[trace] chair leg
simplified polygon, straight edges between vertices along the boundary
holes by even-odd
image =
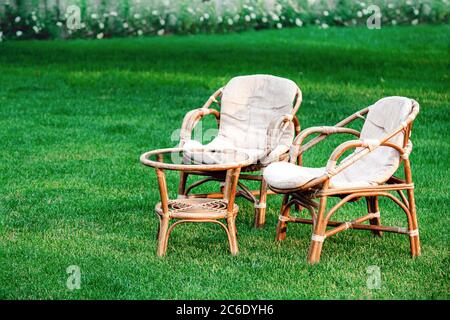
[[[409,227],[409,231],[411,254],[412,257],[416,257],[421,255],[421,251],[419,233],[418,223],[417,219],[415,201],[414,194],[414,190],[410,189],[407,192],[408,195],[409,209],[411,217],[411,221]]]
[[[316,222],[314,228],[313,235],[312,235],[310,247],[307,260],[311,264],[319,263],[323,244],[325,238],[325,234],[327,223],[325,220],[325,213],[327,201],[327,197],[322,197],[320,200],[319,208]]]
[[[295,204],[295,209],[297,212],[301,212],[303,209],[303,207],[299,204]]]
[[[260,188],[260,195],[257,205],[255,202],[255,215],[254,224],[255,228],[260,228],[264,227],[265,223],[266,208],[267,188],[267,184],[264,178],[262,178]]]
[[[285,239],[286,237],[287,226],[287,222],[283,219],[285,219],[289,218],[290,212],[290,207],[285,206],[288,203],[289,199],[289,195],[285,194],[283,197],[282,205],[281,206],[279,220],[277,225],[276,234],[276,241],[281,241]]]
[[[160,225],[158,234],[158,238],[157,255],[161,257],[166,255],[167,248],[167,235],[169,226],[169,222],[170,218],[167,216],[163,216],[160,221]]]
[[[236,218],[234,217],[230,217],[228,218],[227,219],[227,226],[229,234],[230,250],[230,251],[233,256],[238,254],[237,232],[237,231],[235,223]]]
[[[180,179],[179,183],[178,194],[180,198],[184,197],[186,194],[186,187],[188,175],[189,174],[183,171],[180,171]]]
[[[368,213],[375,213],[379,212],[378,196],[370,196],[365,198],[367,199],[366,200]],[[381,221],[379,217],[377,217],[369,220],[370,225],[382,226],[381,225]],[[376,235],[381,237],[383,233],[379,230],[372,230],[372,233]]]

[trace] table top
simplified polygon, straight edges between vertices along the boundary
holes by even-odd
[[[220,149],[222,150],[207,148],[194,148],[187,149],[181,148],[168,148],[149,151],[141,155],[140,160],[142,164],[155,168],[182,171],[220,171],[237,168],[250,165],[254,161],[246,153],[231,149]]]

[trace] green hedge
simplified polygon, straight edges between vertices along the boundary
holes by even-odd
[[[375,13],[369,9],[371,5],[379,6],[381,13],[381,26],[396,25],[441,24],[449,22],[449,0],[408,0],[404,1],[392,0],[355,1],[351,0],[180,0],[122,0],[113,2],[105,0],[83,0],[71,1],[80,8],[80,23],[75,23],[78,29],[70,28],[71,22],[77,22],[72,13],[67,11],[67,0],[65,6],[59,1],[17,0],[13,2],[4,4],[0,11],[0,39],[26,39],[35,38],[39,39],[58,38],[103,38],[119,36],[131,36],[177,34],[222,33],[252,29],[299,27],[306,25],[316,25],[320,27],[365,25],[368,18]]]

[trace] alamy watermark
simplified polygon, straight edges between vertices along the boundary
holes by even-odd
[[[368,30],[369,29],[381,29],[381,18],[382,16],[380,7],[376,5],[371,5],[366,9],[369,14],[371,14],[368,18],[366,22]]]
[[[81,10],[79,6],[75,5],[69,5],[66,9],[66,16],[67,18],[66,23],[66,27],[70,30],[77,30],[81,28]]]
[[[366,271],[368,276],[366,283],[367,284],[367,288],[371,290],[376,289],[380,289],[381,287],[381,271],[380,267],[375,265],[370,265],[372,266],[367,267]]]
[[[67,267],[66,272],[69,275],[67,279],[66,284],[67,288],[72,291],[81,289],[81,271],[79,266],[75,265],[71,265]]]

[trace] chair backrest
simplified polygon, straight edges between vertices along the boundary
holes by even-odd
[[[369,107],[369,111],[365,122],[361,131],[361,139],[380,139],[397,129],[407,118],[411,114],[413,106],[411,99],[404,97],[392,96],[394,97],[387,97],[379,100],[373,105]],[[389,141],[403,147],[403,140],[404,142],[403,131],[391,138]]]
[[[360,139],[365,139],[369,140],[373,139],[380,140],[390,134],[406,121],[413,108],[412,100],[408,98],[395,96],[381,99],[370,107],[365,122],[361,131]],[[400,156],[398,151],[390,147],[384,146],[380,146],[344,170],[335,177],[342,178],[349,182],[354,182],[358,180],[363,180],[373,184],[385,183],[397,170],[400,163]],[[404,148],[404,134],[402,130],[388,141],[394,143],[400,147]],[[359,152],[359,148],[354,152]]]
[[[223,90],[221,101],[221,109],[219,133],[220,138],[232,143],[235,147],[254,150],[265,150],[267,146],[267,131],[271,121],[287,114],[292,114],[294,102],[298,87],[293,81],[284,78],[268,75],[252,75],[248,76],[239,76],[231,79]],[[284,135],[281,139],[287,140],[287,146],[292,142],[294,134],[294,128],[292,124],[286,131]]]

